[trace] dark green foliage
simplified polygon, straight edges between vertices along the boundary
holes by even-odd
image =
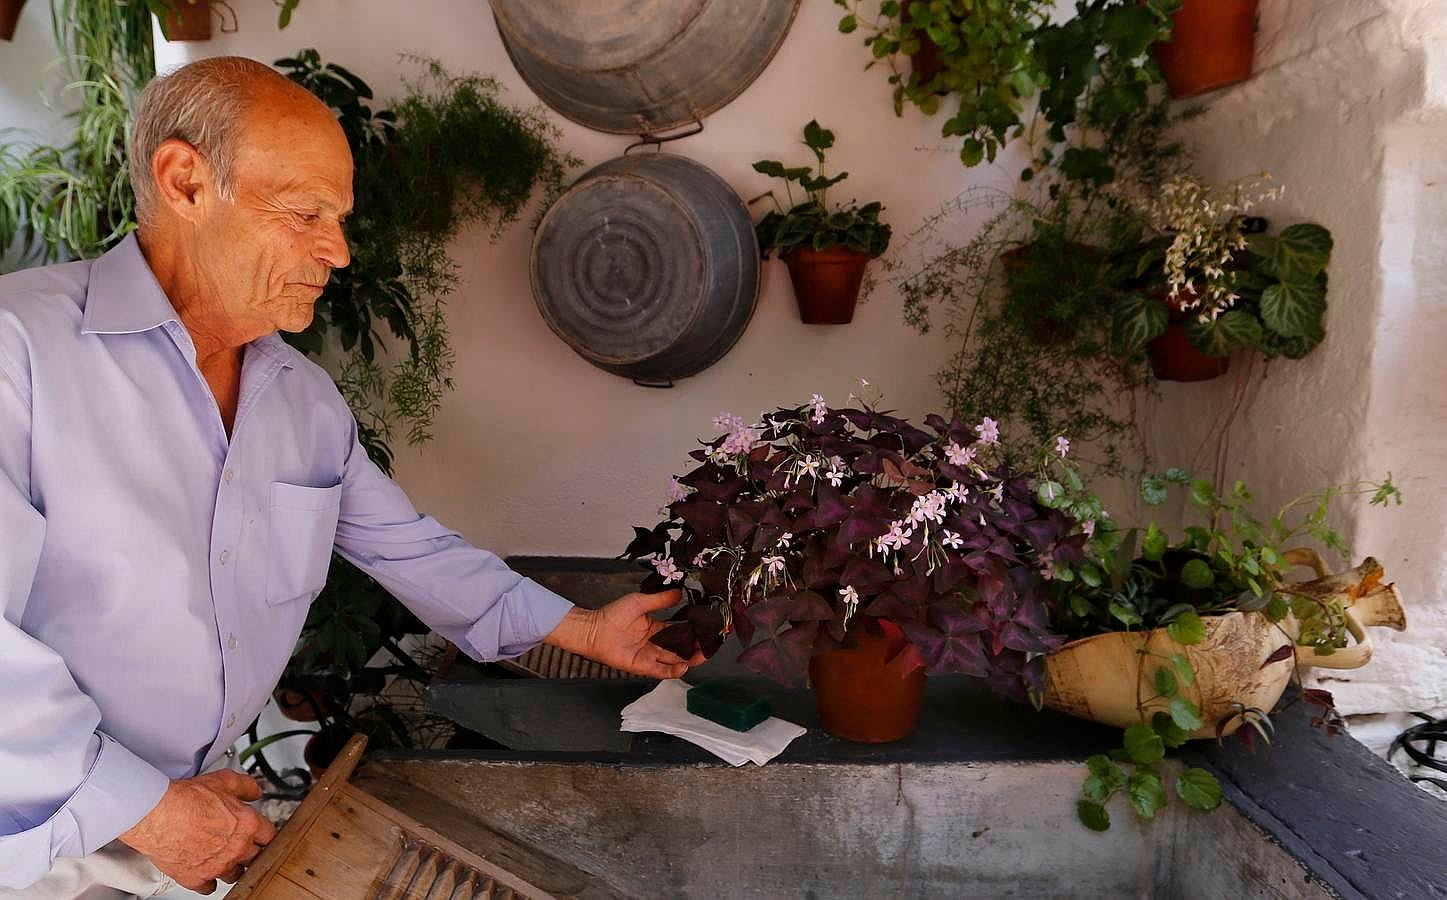
[[[92,258],[105,252],[135,228],[134,199],[127,166],[132,104],[146,82],[155,75],[150,13],[142,3],[118,3],[111,0],[52,0],[51,11],[57,44],[65,54],[59,62],[67,84],[63,92],[65,104],[74,104],[72,139],[62,148],[13,140],[8,129],[0,134],[0,253],[18,245],[22,265],[44,264],[72,258]]]
[[[804,128],[804,143],[816,157],[817,172],[809,167],[786,167],[779,161],[765,160],[754,163],[754,170],[765,175],[784,179],[789,208],[785,210],[772,190],[749,202],[768,197],[774,201],[776,209],[766,214],[755,226],[762,255],[767,258],[772,251],[783,255],[800,246],[809,246],[816,250],[837,246],[877,256],[887,249],[891,235],[891,227],[879,221],[882,205],[877,202],[830,209],[827,199],[827,190],[848,178],[847,171],[830,176],[825,173],[826,151],[834,145],[835,135],[812,120]],[[791,184],[800,185],[807,199],[795,205]]]

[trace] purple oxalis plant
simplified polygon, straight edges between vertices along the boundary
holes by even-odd
[[[802,677],[813,654],[852,644],[851,634],[860,626],[881,632],[902,648],[890,664],[905,673],[923,665],[932,674],[958,673],[984,679],[999,693],[1016,699],[1037,698],[1043,687],[1043,656],[1064,641],[1051,632],[1047,608],[1048,581],[1057,569],[1080,564],[1087,538],[1078,521],[1039,502],[1035,478],[1007,466],[996,423],[988,418],[976,425],[929,415],[923,430],[851,393],[852,406],[831,409],[819,395],[800,407],[779,409],[752,425],[727,414],[714,421],[724,432],[689,455],[697,463],[672,485],[666,519],[651,528],[639,528],[623,556],[642,561],[652,570],[640,588],[651,593],[682,585],[688,601],[653,640],[681,656],[715,653],[730,632],[746,646],[739,661],[761,674],[786,682]]]

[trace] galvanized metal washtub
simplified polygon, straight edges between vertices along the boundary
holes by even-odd
[[[743,332],[755,309],[759,287],[759,249],[748,210],[735,191],[718,175],[694,160],[669,154],[651,152],[614,158],[585,173],[556,201],[539,224],[532,247],[531,280],[535,301],[549,328],[592,364],[647,386],[669,386],[674,379],[696,374],[724,356]]]
[[[565,117],[590,128],[611,133],[657,134],[699,121],[737,96],[762,72],[780,46],[795,16],[800,0],[494,0],[490,2],[506,49],[522,77],[544,102]]]
[[[1198,706],[1204,724],[1190,736],[1194,739],[1216,738],[1218,723],[1228,721],[1220,734],[1233,734],[1247,719],[1237,714],[1242,708],[1270,711],[1282,696],[1294,672],[1291,656],[1263,665],[1275,651],[1293,641],[1299,629],[1290,616],[1277,627],[1260,612],[1236,612],[1205,618],[1206,638],[1197,645],[1181,645],[1164,628],[1143,632],[1111,632],[1073,641],[1046,657],[1045,707],[1123,729],[1140,721],[1139,703],[1156,695],[1154,675],[1174,653],[1186,656],[1194,671],[1194,683],[1180,685],[1180,692]],[[1320,556],[1311,550],[1291,550],[1285,556],[1295,564],[1312,568],[1319,576],[1314,580],[1290,584],[1290,591],[1327,601],[1339,600],[1345,609],[1346,624],[1356,643],[1326,656],[1309,647],[1297,647],[1297,667],[1352,670],[1369,662],[1374,648],[1366,626],[1381,626],[1400,631],[1407,627],[1400,596],[1393,584],[1382,584],[1383,567],[1369,556],[1359,567],[1330,575]],[[1148,713],[1165,709],[1163,701],[1148,705]]]

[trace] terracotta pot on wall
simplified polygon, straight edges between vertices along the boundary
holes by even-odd
[[[802,321],[806,324],[846,324],[851,322],[860,292],[865,269],[872,256],[868,253],[837,246],[815,251],[812,246],[799,246],[783,256],[789,271]]]
[[[210,0],[197,0],[193,3],[188,0],[167,0],[173,11],[166,16],[162,23],[162,31],[168,41],[201,41],[210,40],[212,36],[212,15],[210,7]]]
[[[0,0],[0,40],[11,41],[14,36],[19,16],[25,4],[25,0]]]
[[[940,56],[941,48],[923,31],[915,33],[920,41],[920,49],[910,55],[912,71],[917,75],[920,84],[924,84],[942,73],[946,67]],[[903,2],[900,11],[900,21],[906,25],[911,21],[908,2]],[[945,89],[937,92],[942,95],[949,93]]]
[[[1208,355],[1199,350],[1190,343],[1184,324],[1195,314],[1195,310],[1183,308],[1180,302],[1173,300],[1163,291],[1159,299],[1170,309],[1170,322],[1165,333],[1151,341],[1146,349],[1155,377],[1161,381],[1195,382],[1214,379],[1227,373],[1229,369],[1229,358]],[[1197,295],[1191,290],[1187,302]]]
[[[812,657],[809,669],[814,698],[823,727],[832,735],[851,741],[881,743],[899,740],[911,734],[916,728],[926,680],[925,670],[919,669],[904,677],[887,667],[887,663],[902,647],[884,636],[872,634],[862,628],[852,628],[850,634],[856,639],[857,647],[832,650]]]
[[[1258,0],[1184,0],[1181,9],[1173,15],[1173,36],[1171,41],[1156,43],[1153,47],[1154,55],[1164,74],[1173,98],[1182,100],[1246,80],[1252,72]]]

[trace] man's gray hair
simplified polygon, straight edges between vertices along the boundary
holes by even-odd
[[[208,161],[218,193],[224,201],[234,200],[233,166],[239,146],[244,118],[258,82],[285,77],[258,61],[241,57],[217,57],[194,61],[166,75],[155,78],[143,90],[137,103],[129,163],[130,176],[136,199],[136,216],[143,224],[153,214],[158,198],[151,167],[153,154],[164,141],[175,138],[191,143]]]

